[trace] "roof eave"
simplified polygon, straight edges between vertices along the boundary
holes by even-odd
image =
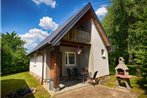
[[[33,51],[26,55],[29,56],[37,51],[39,51],[45,48],[51,44],[47,43],[41,47],[40,48]]]
[[[108,51],[111,52],[112,50],[112,46],[109,40],[109,39],[106,34],[104,29],[97,16],[95,13],[93,8],[91,6],[91,10],[93,15],[96,20],[97,23],[99,27],[96,26],[98,30],[101,34],[100,34],[103,40]],[[102,36],[102,32],[104,34],[105,38]]]

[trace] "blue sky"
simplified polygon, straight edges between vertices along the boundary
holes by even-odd
[[[21,38],[27,42],[25,45],[29,52],[33,48],[41,41],[53,31],[60,25],[61,25],[71,16],[87,4],[90,0],[5,0],[1,0],[1,32],[5,33],[6,32],[10,32],[15,31],[19,34]],[[110,1],[108,0],[91,0],[92,1],[92,5],[96,13],[100,20],[104,17],[107,12],[106,6],[107,7],[110,3]]]

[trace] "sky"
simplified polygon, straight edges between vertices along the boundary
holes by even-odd
[[[99,19],[102,20],[103,18],[107,13],[107,8],[110,4],[110,0],[1,0],[1,26],[0,31],[3,33],[9,32],[10,33],[14,31],[20,36],[22,40],[26,41],[26,43],[24,46],[27,50],[27,52],[31,51],[32,49],[44,39],[53,31],[55,30],[61,25],[69,18],[78,11],[82,8],[89,2],[91,1],[91,3]]]

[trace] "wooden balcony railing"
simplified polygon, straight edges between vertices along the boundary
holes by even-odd
[[[71,30],[64,36],[63,40],[70,41],[78,42],[83,43],[90,43],[90,33],[82,30],[73,29]]]

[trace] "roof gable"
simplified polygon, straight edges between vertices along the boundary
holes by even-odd
[[[98,19],[90,3],[87,4],[87,5],[78,12],[69,18],[64,24],[60,26],[54,31],[45,39],[38,45],[28,54],[30,54],[50,44],[50,45],[54,46],[58,45],[58,43],[63,37],[76,23],[90,10],[92,14],[90,14],[94,17],[92,17],[94,20],[94,22],[96,26],[98,31],[99,31],[102,38],[106,46],[107,47],[111,47],[108,39],[105,33],[103,28]]]

